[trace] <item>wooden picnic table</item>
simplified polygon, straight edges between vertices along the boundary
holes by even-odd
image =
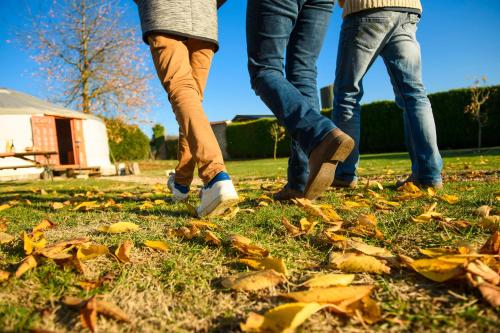
[[[59,153],[55,151],[27,151],[25,152],[12,152],[0,153],[0,158],[18,158],[29,162],[33,164],[27,165],[8,166],[2,167],[0,165],[0,170],[25,168],[40,167],[45,168],[41,177],[53,179],[53,169],[49,162],[51,156]],[[45,156],[45,163],[42,163],[36,160],[36,156]]]

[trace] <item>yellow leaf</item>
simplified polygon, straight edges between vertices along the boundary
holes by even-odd
[[[37,262],[34,257],[30,255],[24,259],[23,260],[17,270],[15,274],[16,278],[18,278],[23,275],[23,274],[29,270],[34,268],[37,266]]]
[[[125,263],[130,262],[130,254],[134,244],[131,240],[125,240],[115,251],[115,255],[118,259],[120,262]]]
[[[199,229],[194,225],[190,225],[190,227],[189,228],[184,226],[176,229],[169,229],[167,233],[170,236],[182,237],[187,239],[191,239],[199,235],[200,233],[200,229]]]
[[[99,206],[96,201],[86,201],[88,202],[83,202],[79,204],[74,208],[72,209],[75,211],[88,211],[92,209],[99,208]]]
[[[309,234],[313,232],[315,225],[319,222],[314,221],[310,222],[307,218],[303,218],[299,221],[301,228],[301,230],[307,234]]]
[[[154,200],[154,204],[157,205],[162,205],[166,203],[164,200],[158,199],[156,200]]]
[[[33,232],[39,231],[43,231],[52,228],[53,228],[57,225],[55,223],[47,219],[43,219],[38,225],[33,228]]]
[[[299,198],[291,200],[300,207],[307,213],[313,216],[318,217],[322,219],[326,222],[333,222],[340,221],[340,218],[330,206],[324,205],[319,206],[314,204],[309,200],[304,198]]]
[[[43,235],[39,236],[40,233],[35,233],[32,238],[25,232],[23,232],[23,236],[24,248],[25,252],[27,255],[31,254],[34,250],[41,249],[45,247],[47,242],[45,238],[43,238]],[[38,238],[41,238],[38,240],[34,240]]]
[[[64,208],[64,204],[59,202],[54,202],[50,204],[50,207],[54,210],[58,210]]]
[[[427,190],[427,194],[431,197],[432,197],[436,196],[436,192],[434,188],[430,187],[428,187]]]
[[[2,232],[0,232],[0,244],[5,244],[11,242],[15,237],[9,234]]]
[[[197,217],[198,215],[196,208],[192,205],[186,202],[185,204],[187,208],[188,212],[189,215],[193,217]]]
[[[288,274],[286,266],[283,260],[279,258],[265,257],[267,258],[248,258],[238,259],[237,262],[248,266],[257,270],[265,270],[272,269],[279,273],[281,273],[286,276]]]
[[[332,268],[341,270],[350,273],[362,272],[379,274],[384,273],[390,273],[390,268],[385,263],[374,257],[366,255],[359,255],[352,253],[347,253],[343,254],[332,252],[329,258],[329,263]]]
[[[287,231],[291,234],[292,237],[296,237],[301,235],[305,233],[302,231],[297,227],[290,223],[290,222],[287,218],[283,216],[282,219],[282,223],[285,227]]]
[[[109,253],[109,249],[106,246],[97,244],[83,244],[78,248],[76,256],[79,260],[83,261],[87,260],[92,259],[101,255],[105,255]]]
[[[158,241],[145,240],[147,241],[144,241],[144,245],[150,248],[161,251],[162,252],[167,252],[168,250],[168,245],[163,241],[156,240]]]
[[[2,270],[0,270],[0,282],[2,282],[8,280],[8,279],[10,275],[10,273]]]
[[[139,230],[139,226],[133,223],[129,222],[120,222],[107,226],[100,226],[98,229],[99,231],[109,233],[121,233]]]
[[[433,258],[433,257],[437,257],[460,254],[459,253],[458,249],[454,248],[436,248],[420,249],[419,247],[419,252],[427,256]]]
[[[464,266],[468,262],[468,258],[438,257],[437,258],[421,259],[411,261],[407,260],[405,262],[406,264],[420,274],[431,280],[438,282],[443,282],[465,274],[465,270]]]
[[[262,271],[248,272],[240,273],[236,275],[228,277],[222,280],[221,284],[225,288],[233,289],[237,290],[254,291],[273,287],[285,281],[285,277],[281,274],[271,269]]]
[[[345,236],[336,234],[335,232],[338,231],[334,228],[329,228],[325,230],[324,229],[323,234],[330,242],[335,243],[342,243],[346,242],[347,238]]]
[[[377,221],[375,216],[371,214],[361,214],[358,218],[354,226],[349,229],[350,232],[361,236],[374,236],[378,239],[384,239],[383,235],[377,227]]]
[[[206,230],[204,236],[204,241],[208,243],[216,246],[220,246],[222,243],[220,239],[212,232],[208,230]]]
[[[247,319],[246,323],[242,323],[240,327],[243,332],[250,332],[289,333],[293,332],[312,315],[324,307],[325,306],[315,303],[288,303],[276,307],[266,312],[263,316],[252,312]]]
[[[11,208],[11,205],[7,204],[3,204],[1,205],[0,206],[0,211],[1,211]]]
[[[218,227],[218,225],[214,223],[198,220],[191,220],[190,222],[189,220],[189,225],[195,227],[199,229],[217,229]]]
[[[450,204],[454,204],[458,202],[459,199],[458,196],[454,195],[442,194],[444,195],[439,196],[439,200],[440,199]]]
[[[382,190],[384,189],[382,184],[380,182],[373,180],[368,180],[366,184],[365,189],[377,189]]]
[[[316,274],[311,278],[300,285],[302,285],[308,288],[324,288],[334,286],[347,286],[351,284],[355,277],[355,274]]]
[[[360,285],[356,286],[337,286],[325,288],[314,288],[304,291],[287,293],[279,295],[283,297],[294,299],[295,301],[308,303],[313,302],[323,304],[335,304],[344,307],[357,301],[370,294],[374,287],[371,285]]]
[[[363,202],[349,201],[349,200],[343,202],[342,209],[347,210],[351,210],[357,208],[362,208],[369,207],[369,205]]]
[[[481,206],[475,210],[475,214],[481,217],[484,217],[489,216],[490,212],[493,209],[490,206],[484,205],[482,206]]]
[[[154,207],[154,204],[150,201],[144,201],[139,207],[139,208],[141,211],[150,209]]]
[[[233,248],[246,255],[263,257],[267,257],[269,255],[269,251],[257,245],[253,244],[251,240],[245,237],[238,235],[233,235],[231,238],[231,243]]]
[[[410,182],[406,182],[396,190],[399,192],[414,193],[420,193],[421,191],[414,183]]]
[[[483,217],[482,218],[480,222],[480,226],[489,230],[495,231],[500,229],[500,216],[494,215],[491,215]]]
[[[240,212],[240,208],[237,206],[233,207],[232,207],[227,210],[222,218],[224,220],[229,220],[233,218]]]
[[[384,248],[369,245],[359,241],[349,240],[347,240],[347,245],[352,248],[364,254],[372,256],[383,257],[393,257],[394,255],[388,250]]]

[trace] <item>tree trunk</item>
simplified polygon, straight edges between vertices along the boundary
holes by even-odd
[[[277,151],[278,141],[279,140],[275,139],[274,146],[274,152],[273,157],[274,155],[274,160],[276,160],[277,156]]]

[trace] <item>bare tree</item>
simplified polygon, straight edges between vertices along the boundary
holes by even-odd
[[[471,115],[476,122],[478,129],[478,148],[481,148],[482,144],[482,131],[483,127],[487,124],[488,119],[487,110],[482,106],[490,99],[490,95],[493,90],[492,88],[481,87],[481,84],[485,85],[488,78],[484,77],[481,79],[476,79],[470,89],[471,95],[471,100],[469,104],[465,107],[464,112]]]
[[[44,10],[42,15],[32,15],[32,9],[28,7],[31,20],[30,32],[19,34],[18,41],[22,43],[40,65],[43,75],[51,84],[54,100],[80,110],[85,113],[91,113],[110,117],[125,116],[130,119],[137,120],[138,112],[145,113],[151,103],[148,86],[151,75],[144,62],[147,58],[139,48],[141,42],[136,34],[138,29],[127,24],[123,17],[125,9],[117,0],[52,0],[49,10]]]
[[[277,157],[277,151],[278,143],[283,140],[286,136],[285,128],[281,126],[276,122],[274,123],[273,123],[269,130],[269,132],[272,137],[274,141],[274,146],[273,155],[275,161]]]

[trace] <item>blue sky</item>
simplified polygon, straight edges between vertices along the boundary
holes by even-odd
[[[487,75],[489,84],[500,84],[500,0],[422,0],[424,11],[417,36],[421,44],[423,59],[423,74],[428,93],[468,86],[475,77]],[[270,112],[251,89],[246,67],[245,16],[246,0],[229,0],[219,12],[220,49],[215,57],[207,86],[204,105],[210,121],[231,119],[235,114],[270,114]],[[5,42],[13,37],[12,33],[25,23],[19,14],[23,11],[26,1],[31,2],[36,0],[0,0],[0,86],[22,91],[43,98],[49,96],[46,86],[31,74],[37,71],[37,65],[30,58],[28,53],[15,44]],[[333,83],[339,30],[341,23],[341,11],[337,6],[330,22],[327,37],[318,64],[319,75],[318,79],[319,87]],[[365,92],[364,103],[376,100],[393,99],[393,92],[383,63],[379,59],[364,80]],[[151,84],[158,104],[148,116],[152,121],[162,123],[167,129],[168,134],[177,134],[177,125],[164,91],[155,76]],[[138,27],[136,33],[140,33],[137,11],[131,0],[121,0],[129,5],[125,20]],[[152,62],[148,58],[148,63],[154,73]]]

